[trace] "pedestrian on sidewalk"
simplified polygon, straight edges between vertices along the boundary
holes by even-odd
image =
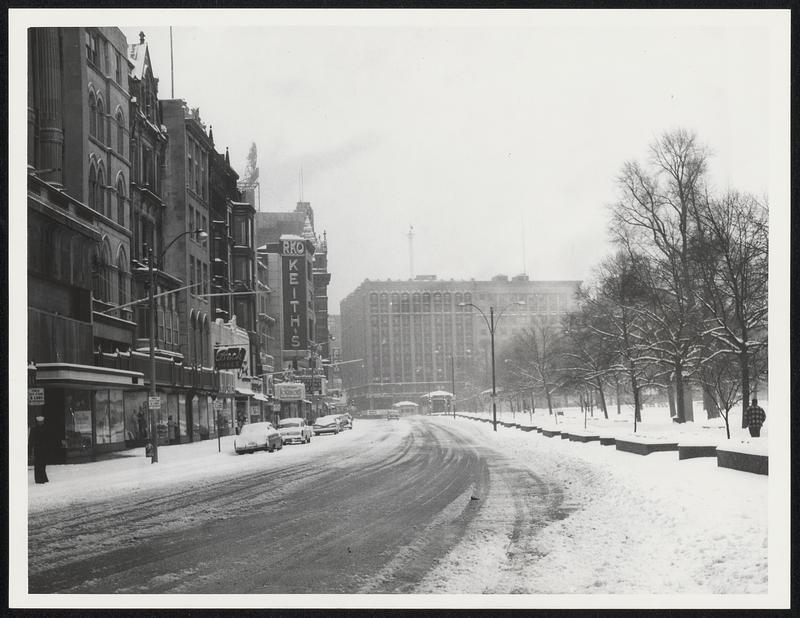
[[[46,429],[44,425],[45,416],[35,416],[35,425],[31,428],[29,436],[29,447],[32,453],[34,468],[34,475],[35,483],[40,484],[47,483],[48,479],[46,473],[46,465],[49,452],[49,437]]]
[[[759,406],[756,398],[753,398],[750,406],[746,410],[744,419],[745,425],[749,430],[751,437],[760,437],[760,431],[763,424],[765,422],[766,416],[764,409]]]

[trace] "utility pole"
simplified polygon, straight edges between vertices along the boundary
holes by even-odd
[[[148,295],[150,319],[149,354],[150,372],[150,394],[148,404],[148,409],[150,417],[150,441],[152,452],[151,463],[158,463],[158,441],[156,417],[157,410],[160,410],[160,400],[159,403],[159,408],[155,408],[156,396],[155,342],[156,326],[156,311],[154,293],[155,282],[154,279],[154,256],[152,247],[148,247],[148,260],[149,288]]]

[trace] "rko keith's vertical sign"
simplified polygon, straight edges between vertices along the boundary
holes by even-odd
[[[287,351],[307,351],[309,335],[307,331],[308,317],[307,284],[307,263],[305,242],[302,238],[292,239],[281,238],[280,242],[282,259],[283,298],[283,349]]]

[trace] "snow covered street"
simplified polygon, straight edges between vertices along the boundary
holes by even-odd
[[[160,494],[184,497],[215,491],[229,481],[255,479],[261,469],[266,483],[277,490],[276,501],[251,503],[254,509],[292,509],[291,502],[320,489],[313,481],[324,471],[338,470],[343,483],[332,504],[319,492],[320,508],[337,510],[338,536],[351,539],[351,529],[372,535],[371,521],[356,521],[375,501],[358,488],[358,470],[371,468],[384,458],[410,465],[417,483],[435,471],[423,471],[426,448],[420,437],[433,430],[445,462],[458,454],[465,472],[458,477],[438,476],[451,497],[438,493],[437,514],[421,529],[418,521],[390,555],[362,548],[359,564],[384,564],[373,577],[359,576],[342,590],[308,583],[305,593],[335,592],[358,595],[349,598],[360,605],[363,593],[388,592],[412,594],[461,595],[482,606],[509,593],[533,606],[556,595],[592,595],[588,605],[619,602],[629,595],[683,594],[686,600],[722,594],[756,607],[768,590],[768,477],[717,467],[716,458],[706,457],[679,461],[674,451],[639,456],[594,442],[580,443],[521,431],[466,418],[411,417],[398,422],[356,420],[354,430],[284,449],[279,454],[232,455],[232,438],[223,438],[219,454],[216,440],[162,448],[158,465],[151,465],[138,449],[101,462],[48,467],[51,483],[38,487],[29,478],[28,514],[37,531],[39,553],[28,558],[32,573],[111,550],[114,544],[134,548],[148,529],[130,525],[125,530],[79,535],[66,544],[55,541],[52,518],[66,522],[87,513],[111,511],[121,516]],[[213,518],[222,518],[235,527],[242,512],[214,499],[202,506],[191,501],[170,517],[144,512],[156,531],[173,539]],[[149,583],[129,587],[128,592],[146,593],[135,600],[164,598],[145,596],[149,592],[165,592],[155,571]],[[415,499],[428,503],[424,493],[408,494],[408,479],[396,478],[410,516]],[[248,593],[302,591],[277,589],[253,582]],[[189,582],[172,581],[172,592],[196,592]],[[374,487],[385,496],[390,487],[379,484]],[[104,590],[78,586],[73,592]],[[234,591],[213,586],[218,593]]]

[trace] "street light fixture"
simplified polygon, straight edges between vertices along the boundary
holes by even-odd
[[[485,322],[490,333],[491,349],[492,387],[493,430],[497,432],[496,395],[495,349],[495,332],[497,324],[505,311],[512,305],[526,305],[525,301],[515,301],[506,306],[501,309],[496,319],[494,315],[494,307],[490,306],[490,314],[488,318],[482,309],[476,305],[470,302],[466,303],[457,303],[460,307],[470,306],[478,310]]]
[[[148,404],[148,410],[150,418],[150,427],[151,463],[158,463],[158,440],[155,410],[160,408],[160,401],[155,409],[156,392],[155,338],[157,325],[156,320],[156,312],[154,290],[155,284],[154,279],[155,261],[152,247],[148,247],[148,261],[149,291],[148,296],[150,317],[149,350],[150,374],[150,392]],[[193,234],[199,239],[204,239],[208,237],[208,233],[201,228],[181,233],[171,240],[158,256],[159,264],[169,248],[179,239],[186,235]]]

